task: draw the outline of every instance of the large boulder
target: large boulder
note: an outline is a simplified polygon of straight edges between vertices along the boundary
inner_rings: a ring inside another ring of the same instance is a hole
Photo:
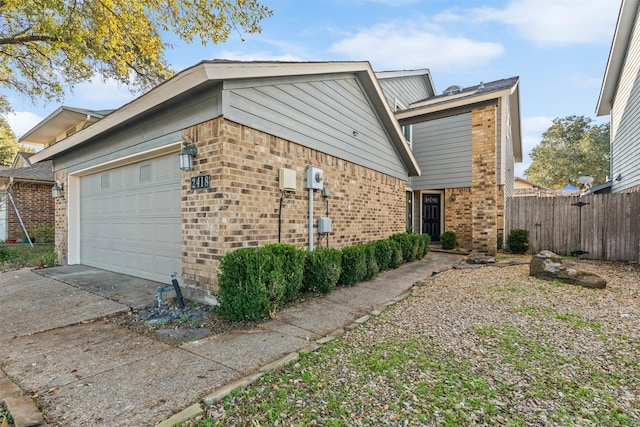
[[[589,288],[604,289],[606,286],[606,280],[595,274],[575,269],[572,265],[564,265],[561,257],[550,251],[542,251],[532,257],[530,265],[530,275],[541,279],[556,280],[571,284]]]

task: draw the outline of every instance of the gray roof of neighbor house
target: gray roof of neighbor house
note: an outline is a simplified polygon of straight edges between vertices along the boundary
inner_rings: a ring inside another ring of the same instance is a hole
[[[408,109],[399,111],[395,113],[396,118],[404,125],[421,122],[430,117],[435,117],[436,114],[446,114],[451,111],[466,109],[475,104],[493,100],[504,96],[509,97],[510,116],[518,120],[512,120],[513,155],[516,161],[522,161],[522,141],[520,121],[519,76],[507,78],[468,87],[451,86],[444,90],[442,94],[418,101],[410,105]]]
[[[50,183],[54,183],[54,177],[52,169],[52,161],[44,161],[25,167],[4,169],[0,170],[0,179],[6,180],[12,178],[15,180],[22,181]]]
[[[35,154],[32,160],[35,162],[54,158],[60,154],[92,140],[100,135],[128,125],[144,115],[210,85],[223,83],[227,81],[284,77],[350,73],[355,75],[371,103],[395,150],[411,176],[420,175],[420,168],[413,154],[407,145],[403,133],[388,104],[378,81],[369,63],[365,61],[351,62],[301,62],[213,60],[201,62],[178,73],[170,79],[115,111],[96,123],[54,144]]]
[[[627,57],[627,53],[631,39],[636,18],[640,4],[639,0],[623,0],[620,9],[607,64],[596,109],[596,115],[599,116],[610,114],[615,94],[617,90],[623,66]]]
[[[33,128],[19,138],[19,143],[46,146],[59,135],[82,122],[94,123],[115,110],[94,110],[64,106],[61,106]]]

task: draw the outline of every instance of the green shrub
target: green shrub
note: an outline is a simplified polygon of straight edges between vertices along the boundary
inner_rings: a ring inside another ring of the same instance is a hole
[[[526,253],[529,247],[529,231],[522,229],[512,229],[507,239],[507,244],[511,252],[516,253]]]
[[[498,234],[497,237],[497,249],[500,250],[502,249],[503,245],[503,236],[502,234]]]
[[[233,320],[260,320],[271,316],[282,306],[286,289],[284,278],[281,258],[276,257],[270,249],[258,248],[241,248],[227,254],[223,259],[220,265],[218,281],[219,291],[217,295],[220,304],[219,313]]]
[[[375,250],[376,260],[380,271],[384,271],[390,268],[391,260],[392,262],[393,249],[391,244],[389,240],[379,240],[375,242]]]
[[[342,269],[338,284],[342,286],[350,286],[361,281],[366,277],[367,271],[367,252],[364,245],[360,244],[350,247],[346,247],[342,249]]]
[[[54,252],[50,252],[40,256],[39,261],[40,266],[44,268],[49,267],[53,267],[57,265],[57,254]]]
[[[364,279],[366,280],[370,279],[374,277],[379,273],[380,269],[377,261],[376,254],[376,242],[370,242],[365,244],[366,262],[367,267],[366,272]]]
[[[313,292],[329,293],[335,288],[341,273],[342,255],[339,250],[332,248],[322,248],[313,250],[306,255],[303,286],[306,291]]]
[[[455,248],[456,244],[456,235],[454,231],[449,230],[442,233],[440,237],[442,245],[442,249],[448,250],[453,249]]]
[[[417,234],[419,241],[420,245],[419,246],[419,250],[417,255],[418,259],[421,259],[428,253],[431,240],[431,237],[427,234]]]
[[[282,265],[282,272],[285,283],[285,287],[284,302],[293,301],[299,294],[302,286],[305,264],[306,251],[289,244],[277,243],[265,245],[262,249],[271,253],[272,256],[280,258]]]
[[[390,239],[394,240],[399,243],[402,251],[403,260],[406,262],[414,261],[416,258],[416,253],[418,248],[414,240],[409,233],[398,233],[391,236]]]
[[[398,268],[402,264],[403,260],[403,254],[401,246],[397,241],[393,240],[389,240],[389,245],[391,248],[392,253],[391,255],[391,259],[389,264],[389,268],[392,269]]]

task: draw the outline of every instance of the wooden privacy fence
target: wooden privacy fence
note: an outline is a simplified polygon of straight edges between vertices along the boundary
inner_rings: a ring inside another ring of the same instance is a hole
[[[640,192],[582,196],[546,197],[516,197],[506,199],[504,240],[506,245],[507,237],[512,229],[527,229],[530,234],[530,252],[535,253],[541,250],[549,250],[560,255],[580,255],[584,258],[606,260],[619,260],[640,262]]]

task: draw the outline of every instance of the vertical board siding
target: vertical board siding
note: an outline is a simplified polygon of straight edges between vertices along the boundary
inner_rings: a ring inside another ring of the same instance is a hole
[[[270,134],[401,179],[407,180],[407,171],[391,142],[375,111],[355,77],[351,76],[312,81],[276,82],[259,86],[225,88],[226,98],[224,116],[228,119],[254,128]]]
[[[457,115],[415,124],[413,126],[413,152],[422,171],[422,176],[412,179],[413,190],[467,187],[472,186],[471,113]]]
[[[621,174],[622,178],[619,182],[614,179],[612,183],[612,192],[616,193],[640,184],[640,148],[637,138],[638,131],[640,127],[640,26],[637,16],[625,61],[618,88],[616,92],[611,113],[612,169],[612,174],[614,178]]]
[[[543,250],[549,250],[560,255],[569,255],[576,251],[586,251],[582,258],[591,259],[629,261],[640,262],[640,193],[622,193],[585,196],[581,197],[524,197],[508,198],[506,204],[505,241],[510,231],[516,228],[530,230],[530,251],[534,253]],[[581,207],[575,205],[580,201],[587,204]]]
[[[395,112],[395,99],[401,102],[405,108],[408,108],[411,103],[428,98],[429,94],[428,90],[425,84],[423,76],[407,76],[404,77],[380,79],[379,81],[391,110]]]

